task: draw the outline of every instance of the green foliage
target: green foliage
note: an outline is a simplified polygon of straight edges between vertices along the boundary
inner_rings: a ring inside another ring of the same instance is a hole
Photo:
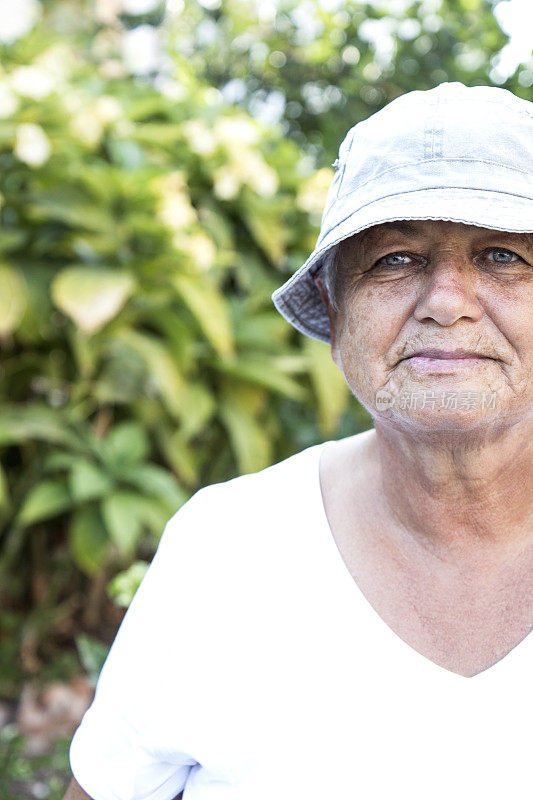
[[[370,2],[319,3],[312,0],[282,0],[264,9],[258,18],[256,6],[246,0],[227,0],[214,10],[205,4],[187,3],[171,27],[176,54],[183,53],[184,41],[188,43],[188,56],[195,72],[255,115],[279,119],[288,135],[322,164],[329,164],[336,156],[338,144],[350,127],[406,91],[431,88],[441,82],[458,80],[469,85],[490,85],[497,76],[497,55],[507,41],[492,12],[496,0],[374,0]],[[497,83],[529,99],[533,76],[530,66]]]
[[[113,578],[108,587],[109,596],[119,605],[125,608],[129,606],[149,566],[147,562],[138,561],[134,563],[126,570],[118,574]]]
[[[99,641],[90,636],[83,634],[79,634],[76,638],[76,643],[81,663],[87,674],[93,687],[95,687],[100,672],[102,668],[108,653],[108,648]]]
[[[139,80],[119,68],[119,29],[132,21],[97,18],[92,3],[61,3],[61,16],[52,1],[44,7],[43,24],[4,50],[0,78],[0,344],[2,355],[0,401],[0,582],[4,604],[30,612],[24,628],[33,643],[23,669],[35,669],[48,632],[78,625],[47,605],[57,593],[71,593],[73,613],[96,620],[108,581],[110,596],[121,606],[130,600],[140,573],[137,559],[150,560],[166,521],[200,485],[265,467],[299,448],[294,430],[281,413],[284,398],[306,405],[313,415],[314,439],[333,434],[349,397],[345,386],[338,383],[329,416],[311,411],[321,394],[298,337],[274,310],[269,295],[304,258],[316,235],[316,219],[299,201],[299,191],[313,173],[296,144],[287,141],[280,128],[267,126],[220,100],[220,96],[178,55],[169,75]],[[77,590],[58,573],[69,565],[77,571]]]
[[[161,25],[164,4],[141,16],[120,13],[120,3],[94,3],[87,0],[47,0],[41,23],[23,38],[1,46],[0,93],[0,596],[4,610],[0,630],[19,630],[0,650],[0,662],[6,666],[0,692],[14,695],[16,683],[49,661],[52,632],[62,644],[75,638],[81,663],[95,676],[107,647],[99,627],[107,599],[126,607],[137,588],[167,520],[199,486],[261,468],[323,438],[351,434],[372,424],[367,412],[353,401],[325,346],[300,338],[274,310],[269,295],[304,261],[314,244],[337,146],[348,128],[402,92],[450,80],[488,84],[495,55],[506,42],[485,0],[413,0],[400,15],[395,4],[349,2],[327,9],[312,1],[283,0],[270,10],[241,0],[227,0],[215,9],[187,0],[179,13],[165,20],[166,57],[158,67],[139,72],[123,57],[124,36],[139,24]],[[527,81],[519,72],[504,85],[526,94]],[[96,635],[80,639],[79,626]]]
[[[26,740],[18,734],[14,725],[6,725],[0,731],[0,796],[5,800],[19,800],[23,797],[46,797],[46,800],[61,800],[67,788],[69,771],[69,761],[68,756],[70,739],[61,739],[56,742],[50,752],[37,756],[31,756],[27,754]]]

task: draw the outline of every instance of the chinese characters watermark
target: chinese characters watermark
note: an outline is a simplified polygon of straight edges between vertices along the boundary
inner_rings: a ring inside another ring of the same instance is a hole
[[[403,410],[412,410],[429,408],[434,409],[469,410],[478,409],[487,410],[496,408],[498,393],[489,391],[478,392],[474,391],[445,391],[423,390],[409,392],[405,391],[396,396],[387,390],[381,389],[375,395],[375,406],[380,410],[386,410],[394,406]]]

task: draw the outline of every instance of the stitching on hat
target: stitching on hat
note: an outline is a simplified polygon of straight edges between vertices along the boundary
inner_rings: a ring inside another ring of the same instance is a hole
[[[531,101],[526,100],[515,95],[513,95],[511,99],[506,97],[501,98],[489,97],[479,97],[474,98],[466,96],[461,96],[447,97],[443,98],[445,103],[458,104],[479,105],[483,106],[487,104],[495,105],[500,108],[504,107],[511,111],[519,116],[525,116],[533,120],[533,111],[528,108],[524,108],[521,103],[526,103],[532,106]],[[495,88],[493,87],[469,87],[472,88]],[[516,100],[520,101],[520,105],[515,102]]]
[[[390,167],[377,175],[361,183],[358,183],[356,188],[342,195],[343,198],[356,191],[374,182],[379,180],[384,176],[398,170],[405,168],[433,162],[455,163],[484,164],[501,168],[528,176],[533,176],[533,171],[529,170],[524,170],[514,166],[505,164],[488,159],[458,158],[438,157],[440,158],[425,158],[409,162],[402,162],[401,164]],[[479,189],[481,191],[491,191],[493,190]],[[339,192],[337,199],[341,197]],[[465,187],[456,187],[460,189]]]
[[[433,157],[442,160],[443,130],[443,127],[441,123],[442,112],[439,116],[439,110],[442,110],[442,101],[443,99],[439,92],[436,94],[435,111],[435,121],[433,129]]]
[[[491,194],[509,196],[519,198],[531,203],[533,202],[532,198],[521,195],[512,194],[498,190],[480,189],[472,189],[472,187],[459,187],[437,186],[432,186],[419,189],[397,192],[392,193],[388,195],[383,195],[376,199],[364,204],[353,210],[335,225],[331,230],[333,231],[347,219],[354,214],[371,205],[382,200],[397,196],[417,193],[417,192],[450,190],[458,191],[476,191],[485,192]],[[406,215],[403,219],[410,219]],[[431,219],[431,217],[426,218]],[[347,197],[348,195],[343,196]]]
[[[339,181],[338,185],[336,198],[339,198],[342,185],[347,164],[351,151],[355,137],[355,126],[351,130],[351,139],[350,139],[347,153],[344,156],[342,162],[339,162]]]
[[[434,156],[433,141],[434,143],[435,111],[435,106],[437,99],[434,92],[432,97],[427,98],[429,111],[428,112],[428,123],[426,126],[424,133],[424,162],[427,161],[432,160]]]

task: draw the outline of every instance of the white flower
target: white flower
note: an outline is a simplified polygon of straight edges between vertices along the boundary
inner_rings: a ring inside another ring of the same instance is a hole
[[[48,159],[51,153],[51,146],[48,138],[43,130],[39,125],[32,123],[24,123],[17,126],[16,131],[16,138],[14,150],[15,155],[22,161],[32,167],[36,168],[42,166]]]
[[[189,244],[189,251],[199,269],[205,271],[211,268],[215,260],[216,254],[215,245],[208,235],[202,232],[200,232],[190,237]]]
[[[93,148],[97,146],[102,138],[104,126],[92,109],[88,108],[74,115],[70,122],[70,127],[74,135],[84,144]]]
[[[40,17],[42,12],[41,4],[37,0],[0,0],[0,42],[6,44],[10,44],[30,32]]]
[[[94,11],[96,20],[107,25],[112,25],[117,22],[117,17],[121,9],[121,0],[96,0]]]
[[[160,4],[160,0],[122,0],[122,7],[124,12],[131,15],[140,15],[149,13],[157,9]]]
[[[16,112],[19,106],[19,102],[17,98],[5,83],[0,83],[0,118],[3,119],[10,117]]]
[[[184,251],[190,255],[193,262],[199,271],[207,271],[213,266],[216,255],[215,245],[208,235],[203,230],[188,236],[184,236],[183,233],[177,233],[173,241],[175,248]]]
[[[171,230],[178,231],[187,227],[197,221],[197,213],[190,201],[185,175],[182,171],[176,171],[156,179],[153,184],[154,189],[159,195],[159,202],[158,213],[160,218]]]
[[[197,154],[204,156],[211,156],[214,152],[216,148],[217,142],[213,133],[202,121],[196,120],[192,120],[185,122],[182,126],[182,130],[189,143],[190,149]]]
[[[159,74],[154,78],[153,85],[157,91],[170,100],[177,102],[181,102],[187,97],[188,93],[187,88],[176,80],[164,74]]]
[[[103,125],[118,121],[123,115],[121,103],[114,97],[107,95],[103,95],[97,99],[94,106],[94,113]]]
[[[272,196],[277,190],[279,183],[277,173],[268,165],[267,165],[259,154],[251,150],[243,150],[237,158],[235,153],[232,160],[233,164],[233,168],[239,177],[242,183],[246,183],[251,188],[258,194],[265,197]]]
[[[236,115],[220,118],[215,125],[215,135],[219,141],[229,149],[238,149],[244,145],[255,145],[259,140],[259,132],[256,126],[252,121],[245,117]]]
[[[279,186],[279,180],[276,172],[259,157],[253,161],[255,162],[255,168],[251,169],[247,177],[246,182],[258,195],[265,197],[270,197],[274,195]]]
[[[21,66],[14,70],[9,76],[9,82],[12,87],[18,94],[38,101],[43,99],[49,95],[55,87],[55,82],[52,76],[44,70],[34,66]]]
[[[230,166],[222,166],[214,172],[214,194],[221,199],[226,200],[234,199],[238,194],[240,189],[241,183],[237,174]]]
[[[162,59],[162,51],[159,33],[155,27],[143,24],[125,33],[122,38],[122,53],[125,65],[131,74],[144,75],[157,71],[161,65]]]
[[[116,98],[106,95],[100,97],[91,105],[85,106],[86,99],[80,94],[71,92],[64,97],[64,102],[71,115],[70,127],[75,136],[88,147],[95,147],[100,143],[106,125],[122,120],[122,106]]]
[[[299,208],[311,214],[317,215],[322,213],[325,204],[327,193],[333,177],[334,173],[332,169],[327,167],[318,170],[300,185],[296,199],[296,203]]]
[[[33,61],[33,66],[45,70],[48,75],[55,80],[56,85],[69,79],[76,65],[77,56],[67,44],[58,42],[40,53]]]

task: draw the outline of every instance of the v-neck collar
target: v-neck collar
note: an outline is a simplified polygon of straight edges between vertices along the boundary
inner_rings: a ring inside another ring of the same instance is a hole
[[[373,607],[357,584],[350,572],[336,544],[325,509],[320,478],[320,460],[325,447],[331,442],[325,442],[308,449],[311,457],[311,474],[312,488],[309,508],[318,533],[323,552],[323,558],[329,562],[329,567],[335,574],[340,587],[351,596],[352,600],[365,614],[368,620],[372,622],[387,647],[392,647],[403,660],[408,659],[421,670],[433,672],[435,676],[439,675],[443,678],[458,683],[483,684],[499,677],[501,673],[512,669],[516,662],[527,657],[527,649],[533,647],[533,630],[528,634],[504,656],[493,665],[473,676],[465,676],[441,666],[411,646],[389,626]]]

